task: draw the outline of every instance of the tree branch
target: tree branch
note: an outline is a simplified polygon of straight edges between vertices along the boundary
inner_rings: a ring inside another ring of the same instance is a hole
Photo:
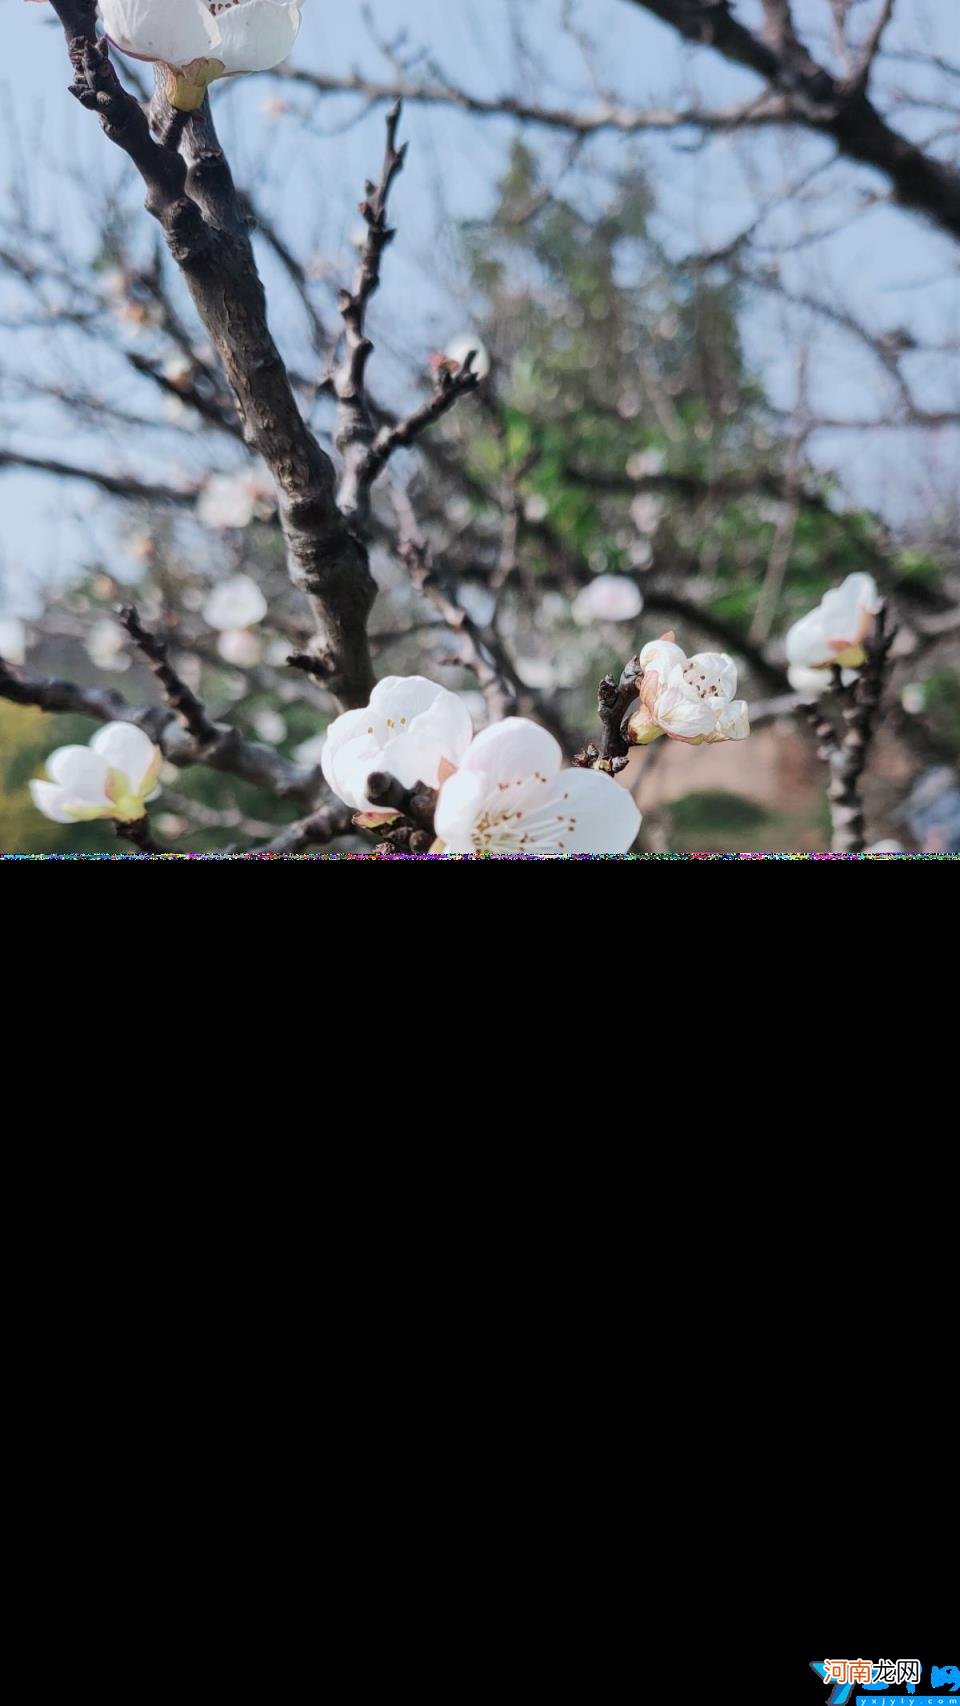
[[[53,459],[33,456],[15,451],[0,450],[0,468],[17,468],[50,474],[62,479],[77,479],[94,485],[114,496],[149,503],[161,503],[190,507],[195,503],[196,493],[172,487],[144,482],[132,476],[110,474],[98,469],[76,466]]]
[[[350,833],[353,814],[351,809],[338,800],[290,825],[271,841],[248,852],[244,857],[257,857],[267,855],[289,856],[304,853],[310,846],[327,845],[339,836]]]
[[[205,707],[168,662],[168,646],[143,626],[135,607],[123,606],[118,609],[119,620],[135,644],[147,660],[162,689],[170,707],[201,750],[215,744],[219,737],[219,730],[209,719]]]
[[[442,365],[439,370],[438,385],[432,396],[416,411],[404,419],[382,428],[359,464],[357,478],[360,490],[368,490],[396,450],[410,446],[431,426],[441,419],[463,397],[476,389],[480,381],[472,366],[476,353],[471,351],[454,374]]]
[[[866,647],[868,659],[849,688],[843,686],[837,669],[834,693],[828,698],[798,707],[813,729],[819,742],[818,753],[830,766],[829,798],[832,828],[831,848],[834,852],[861,853],[865,847],[865,830],[861,786],[879,714],[886,678],[889,653],[897,631],[889,622],[886,606],[882,606],[877,618],[875,632]],[[838,728],[830,716],[831,709],[838,710],[843,726]]]
[[[79,714],[101,722],[127,721],[140,728],[157,744],[170,762],[181,768],[197,762],[249,782],[277,798],[297,800],[314,810],[326,791],[319,771],[295,764],[267,747],[243,740],[236,731],[223,725],[212,725],[216,739],[201,748],[183,727],[177,715],[168,708],[152,706],[133,707],[117,690],[87,687],[13,666],[0,659],[0,697],[16,704],[37,707],[52,714]]]
[[[796,37],[786,0],[766,0],[767,40],[759,38],[732,15],[727,0],[629,0],[674,28],[687,41],[713,47],[727,58],[755,72],[780,95],[785,114],[798,123],[832,138],[845,156],[882,172],[889,180],[901,205],[925,214],[950,235],[960,240],[960,172],[934,158],[891,127],[868,98],[862,66],[848,83],[835,78],[808,54]]]
[[[598,134],[614,132],[627,135],[695,128],[726,131],[741,124],[762,125],[784,122],[784,112],[773,107],[758,110],[756,102],[718,109],[635,108],[609,102],[593,112],[580,112],[572,108],[555,108],[505,95],[489,98],[479,97],[447,81],[416,81],[403,75],[386,84],[355,74],[340,76],[314,72],[287,65],[273,73],[285,82],[297,83],[323,94],[355,93],[372,106],[400,101],[416,105],[448,107],[478,118],[505,118],[570,133],[582,140]]]
[[[160,223],[172,255],[181,269],[200,317],[219,354],[238,407],[246,441],[261,454],[276,482],[290,578],[310,599],[316,631],[311,647],[331,691],[346,706],[366,703],[374,681],[365,628],[376,591],[364,547],[337,509],[333,466],[301,417],[288,375],[268,327],[265,298],[242,209],[207,104],[185,120],[156,95],[150,109],[152,124],[168,141],[155,142],[143,109],[122,87],[97,36],[93,0],[51,0],[65,30],[76,80],[72,90],[83,106],[97,113],[107,136],[128,154],[147,185],[147,208]]]
[[[342,511],[364,526],[368,518],[370,478],[364,478],[362,471],[374,437],[374,427],[366,396],[365,381],[366,365],[374,347],[366,334],[366,314],[370,301],[380,286],[382,257],[395,235],[386,218],[391,187],[404,166],[407,145],[397,147],[397,134],[402,108],[399,100],[392,105],[386,117],[386,145],[379,185],[368,180],[360,210],[367,228],[352,290],[342,289],[337,300],[345,330],[345,353],[334,374],[334,389],[338,402],[335,442],[345,464],[338,497]]]

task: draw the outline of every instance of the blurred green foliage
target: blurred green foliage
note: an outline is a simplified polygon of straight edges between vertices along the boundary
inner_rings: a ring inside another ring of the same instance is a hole
[[[499,405],[460,416],[457,425],[475,487],[491,486],[507,472],[521,475],[521,490],[550,540],[538,554],[535,537],[526,546],[531,569],[549,567],[556,544],[593,573],[643,568],[643,532],[630,513],[641,485],[627,473],[645,457],[666,476],[657,494],[661,512],[652,529],[653,575],[680,593],[693,581],[698,602],[746,634],[756,618],[758,599],[782,520],[792,450],[744,356],[739,327],[743,304],[735,284],[673,261],[650,228],[650,188],[635,169],[614,185],[608,205],[587,215],[543,184],[534,152],[516,142],[491,223],[468,233],[465,250],[480,303],[474,324],[496,355]],[[774,614],[774,631],[782,631],[837,581],[855,570],[875,570],[879,539],[876,523],[867,513],[831,512],[827,482],[804,469],[802,483],[807,496],[791,526],[782,586]],[[937,563],[919,552],[903,557],[902,572],[920,577],[938,574]],[[482,495],[474,491],[475,511],[483,513]]]

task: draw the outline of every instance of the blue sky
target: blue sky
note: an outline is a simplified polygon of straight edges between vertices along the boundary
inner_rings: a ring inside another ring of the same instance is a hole
[[[510,121],[477,122],[448,111],[410,108],[403,127],[412,152],[393,207],[401,234],[391,254],[374,330],[385,361],[396,357],[393,378],[462,327],[467,305],[459,300],[451,225],[485,212],[514,126]],[[277,86],[266,78],[214,90],[218,119],[239,181],[264,178],[263,203],[337,275],[349,269],[359,187],[379,161],[383,119],[349,98],[323,104],[315,136],[288,122],[270,122],[263,105]],[[70,97],[62,37],[43,6],[0,0],[4,44],[3,107],[8,121],[0,131],[0,185],[28,179],[34,207],[50,222],[84,237],[83,186],[128,175],[127,165]],[[526,96],[570,103],[587,85],[580,53],[559,28],[563,0],[374,0],[371,9],[381,40],[404,31],[454,78],[480,95],[520,89]],[[823,241],[804,244],[789,261],[791,285],[853,306],[879,330],[905,324],[941,341],[960,337],[955,247],[914,216],[879,208]],[[763,131],[747,144],[734,139],[692,151],[689,138],[645,138],[640,151],[661,199],[661,229],[678,255],[725,240],[740,228],[753,205],[751,183],[759,171],[768,184],[789,184],[827,154],[823,142],[794,133]],[[595,44],[595,69],[602,86],[635,105],[665,104],[678,89],[695,87],[711,104],[727,104],[756,92],[756,80],[710,54],[689,55],[666,28],[623,0],[591,0],[578,8]],[[83,561],[104,502],[89,491],[23,475],[0,473],[0,598],[11,602],[12,579],[23,589]],[[814,450],[825,466],[839,466],[851,496],[880,505],[896,521],[922,510],[929,485],[949,482],[960,470],[957,433],[946,431],[919,444],[914,434],[822,434]],[[293,61],[310,68],[388,74],[355,0],[304,0],[304,23]],[[818,403],[843,417],[883,410],[884,386],[872,357],[820,327],[811,365]],[[773,305],[756,310],[748,327],[748,345],[776,400],[789,407],[797,364],[793,338]],[[5,406],[0,414],[0,440],[79,459],[99,453],[95,444],[57,438],[47,417],[40,423]],[[957,0],[910,0],[910,27],[941,52],[956,55]],[[960,407],[956,360],[916,358],[914,372],[928,406]],[[870,173],[833,168],[839,208],[858,187],[882,187]],[[528,31],[540,64],[517,65],[516,22]],[[798,13],[823,31],[827,0],[799,0]],[[623,158],[622,142],[592,143],[592,160],[612,164]],[[565,144],[536,132],[545,159],[559,171]],[[919,107],[907,119],[919,137],[936,130],[935,116]],[[791,236],[824,219],[813,204],[805,214],[789,214]],[[286,90],[293,105],[307,110],[303,94]],[[286,306],[278,300],[276,316],[281,337]],[[748,21],[757,9],[751,0],[739,9]],[[934,92],[926,77],[916,93]]]

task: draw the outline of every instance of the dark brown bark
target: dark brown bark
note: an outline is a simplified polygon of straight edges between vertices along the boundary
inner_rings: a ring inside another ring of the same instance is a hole
[[[155,100],[150,119],[162,140],[155,140],[141,105],[122,88],[97,37],[94,0],[52,0],[66,34],[76,80],[72,91],[84,106],[96,112],[108,137],[126,151],[145,181],[147,208],[161,225],[171,253],[183,273],[198,312],[218,352],[237,402],[246,441],[263,457],[275,481],[291,579],[309,597],[317,631],[309,649],[326,684],[344,706],[365,704],[374,682],[365,627],[376,593],[365,549],[336,506],[336,471],[302,418],[288,376],[268,326],[265,298],[243,213],[207,106],[187,119]]]
[[[845,83],[817,64],[797,39],[788,10],[781,0],[767,8],[766,40],[756,35],[733,16],[726,0],[631,0],[677,30],[687,40],[716,48],[723,56],[756,72],[779,94],[786,117],[832,138],[844,155],[886,175],[900,204],[923,213],[954,238],[960,239],[960,173],[923,151],[890,126],[870,100],[864,75]]]
[[[8,664],[0,657],[0,697],[16,705],[35,706],[51,714],[79,714],[105,723],[113,721],[129,722],[142,729],[172,763],[182,768],[198,762],[256,785],[277,798],[297,800],[313,810],[323,798],[326,789],[319,770],[299,765],[261,744],[245,740],[233,729],[221,724],[212,725],[217,739],[199,746],[174,711],[163,706],[132,706],[117,690],[84,686]]]

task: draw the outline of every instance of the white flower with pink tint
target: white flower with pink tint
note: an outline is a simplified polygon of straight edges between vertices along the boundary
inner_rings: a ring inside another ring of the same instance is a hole
[[[459,696],[420,676],[384,678],[377,684],[365,709],[348,711],[336,719],[328,729],[321,762],[324,776],[332,791],[356,812],[366,814],[380,811],[366,796],[369,775],[382,772],[393,777],[406,789],[419,782],[436,789],[464,757],[473,737],[472,719]]]
[[[875,631],[877,617],[884,604],[872,575],[861,572],[851,575],[838,587],[827,592],[817,607],[792,626],[786,637],[787,664],[798,669],[826,669],[836,666],[857,670],[866,660],[865,645]]]
[[[217,644],[218,654],[231,666],[242,669],[254,668],[262,662],[263,652],[262,644],[256,633],[246,629],[230,629],[220,634]]]
[[[556,856],[579,853],[622,854],[630,849],[640,828],[641,816],[629,792],[606,774],[588,769],[562,769],[562,752],[554,737],[533,722],[520,718],[509,718],[486,729],[472,742],[455,774],[442,783],[435,815],[435,827],[441,851],[451,854],[493,853]]]
[[[640,654],[642,670],[639,699],[627,718],[625,731],[631,744],[646,745],[664,735],[691,745],[743,739],[750,733],[747,702],[735,698],[738,681],[736,665],[727,654],[701,653],[688,658],[669,632],[660,639],[647,645]]]

